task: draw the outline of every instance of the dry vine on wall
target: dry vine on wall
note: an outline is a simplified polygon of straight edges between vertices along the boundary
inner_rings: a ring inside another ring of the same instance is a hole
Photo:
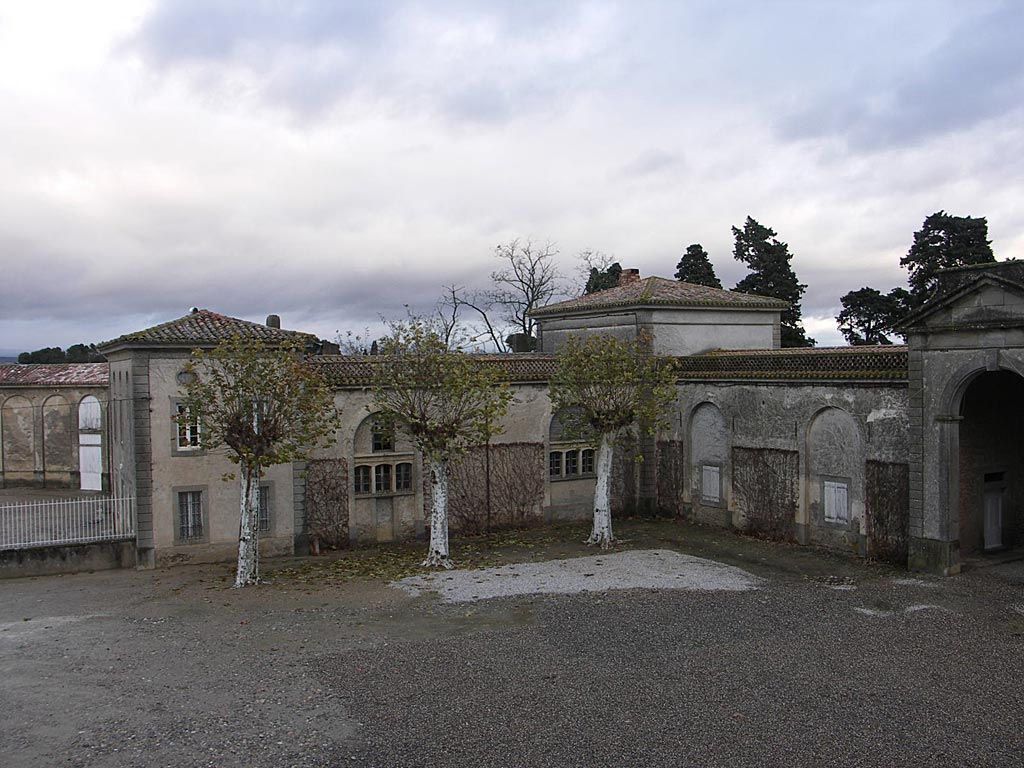
[[[909,466],[904,464],[867,461],[866,466],[866,507],[868,550],[870,556],[881,561],[902,565],[907,563],[909,526]]]
[[[798,452],[770,449],[756,449],[735,447],[732,452],[733,489],[734,501],[744,520],[743,528],[748,533],[778,540],[793,540],[799,482],[799,456]]]
[[[657,446],[658,465],[657,470],[657,504],[659,513],[677,516],[682,515],[683,511],[682,496],[681,492],[684,485],[684,450],[682,441],[658,441]]]
[[[499,443],[490,446],[490,520],[487,513],[487,449],[481,446],[473,449],[450,465],[450,481],[449,514],[452,528],[468,534],[485,532],[489,525],[491,529],[525,525],[541,520],[540,509],[543,501],[545,464],[543,445],[530,443]]]
[[[306,516],[306,532],[310,540],[311,549],[315,552],[322,548],[331,549],[347,546],[349,541],[348,481],[347,462],[343,459],[319,459],[308,461],[306,469],[305,512]]]

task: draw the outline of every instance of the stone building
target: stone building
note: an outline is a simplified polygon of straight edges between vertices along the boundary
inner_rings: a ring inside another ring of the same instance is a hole
[[[105,363],[52,365],[0,365],[0,487],[72,488],[97,491],[109,488],[109,459],[107,443],[104,439],[109,402],[108,369]]]
[[[595,483],[593,446],[565,438],[547,392],[558,349],[569,334],[610,333],[627,338],[647,330],[657,352],[673,357],[679,378],[669,428],[655,438],[617,446],[613,472],[613,513],[654,512],[685,516],[703,522],[951,574],[963,560],[1022,543],[1024,479],[1019,433],[1024,371],[1024,271],[1013,261],[943,272],[938,294],[907,322],[908,346],[779,350],[779,302],[629,272],[617,288],[536,310],[540,353],[480,356],[480,362],[498,366],[515,393],[500,434],[453,466],[451,509],[453,528],[473,531],[489,524],[588,517]],[[222,455],[202,455],[191,433],[174,422],[182,390],[180,376],[190,351],[239,333],[269,342],[301,337],[334,387],[343,422],[335,437],[302,464],[274,467],[266,475],[262,537],[267,553],[301,551],[316,546],[423,536],[429,515],[424,464],[413,448],[375,422],[371,389],[373,357],[341,357],[309,335],[281,330],[273,315],[265,326],[198,309],[182,318],[102,344],[107,382],[89,392],[101,402],[110,488],[137,495],[137,547],[142,564],[228,559],[236,552],[238,487],[220,479],[233,468]],[[44,405],[56,393],[80,407],[86,369],[64,372],[80,389],[60,388],[52,380],[26,393],[15,380],[29,371],[9,373],[0,382],[0,426],[4,436],[4,482],[77,481],[72,460],[46,466]]]

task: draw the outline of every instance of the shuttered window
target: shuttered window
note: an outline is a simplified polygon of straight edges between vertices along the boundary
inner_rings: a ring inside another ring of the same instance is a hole
[[[703,501],[717,503],[721,501],[721,471],[720,467],[713,465],[703,465],[701,469],[701,497]]]
[[[844,524],[849,522],[848,489],[847,482],[825,480],[823,484],[823,505],[825,522],[830,523]]]

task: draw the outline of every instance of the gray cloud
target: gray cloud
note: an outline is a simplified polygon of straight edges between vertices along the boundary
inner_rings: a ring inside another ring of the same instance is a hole
[[[1024,58],[1020,54],[1020,33],[1024,26],[1024,4],[1007,2],[966,20],[948,32],[947,36],[921,59],[900,70],[871,73],[863,80],[820,94],[808,104],[781,119],[776,127],[783,138],[798,139],[837,136],[845,138],[853,147],[872,150],[911,145],[945,133],[967,129],[979,123],[1020,110],[1024,100]]]
[[[568,93],[587,61],[563,59],[560,45],[538,43],[578,24],[571,7],[541,2],[513,2],[484,6],[468,2],[437,2],[425,6],[410,2],[381,3],[370,0],[311,0],[297,4],[220,0],[213,2],[163,0],[122,49],[139,55],[151,66],[164,73],[183,73],[193,86],[223,98],[238,97],[238,78],[252,85],[241,89],[243,95],[253,88],[264,104],[285,109],[302,119],[321,118],[332,108],[350,102],[369,103],[399,114],[422,111],[440,113],[456,121],[500,122],[557,105],[554,93]],[[448,40],[444,34],[453,28],[462,31]]]
[[[792,245],[798,277],[808,285],[804,315],[830,316],[843,293],[867,284],[886,290],[904,279],[897,262],[924,217],[937,210],[989,216],[997,255],[1024,256],[1024,134],[1014,32],[1022,26],[1019,6],[929,2],[572,2],[286,3],[165,1],[130,14],[74,4],[60,29],[31,3],[0,10],[0,267],[0,349],[96,340],[181,315],[195,304],[256,320],[277,311],[288,324],[323,334],[375,324],[378,315],[400,316],[406,303],[427,309],[445,283],[486,286],[494,244],[519,235],[558,241],[564,273],[573,272],[572,254],[589,246],[647,274],[671,275],[686,243],[702,242],[727,286],[742,278],[729,229],[751,214]]]

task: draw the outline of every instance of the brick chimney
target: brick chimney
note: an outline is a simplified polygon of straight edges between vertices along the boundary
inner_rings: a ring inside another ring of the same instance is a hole
[[[623,286],[640,281],[640,274],[638,269],[623,269],[620,274],[618,282],[618,286]]]
[[[280,329],[281,325],[280,317],[275,314],[269,314],[266,319],[266,326],[270,328]]]

